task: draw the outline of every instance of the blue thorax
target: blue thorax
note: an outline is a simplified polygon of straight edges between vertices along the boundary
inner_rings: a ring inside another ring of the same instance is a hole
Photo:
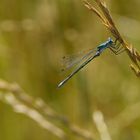
[[[97,51],[101,52],[105,49],[109,47],[113,44],[113,40],[109,37],[107,41],[101,44],[97,47]]]

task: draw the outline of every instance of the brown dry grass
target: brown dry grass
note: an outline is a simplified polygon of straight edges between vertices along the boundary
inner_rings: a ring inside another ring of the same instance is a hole
[[[130,65],[131,69],[134,71],[138,78],[139,77],[140,79],[140,63],[139,65],[140,59],[140,54],[132,45],[132,44],[127,43],[127,42],[121,35],[115,24],[115,22],[113,20],[109,10],[107,7],[105,2],[100,0],[95,0],[96,3],[100,10],[100,11],[95,8],[95,6],[94,6],[87,0],[82,1],[84,2],[84,6],[88,8],[88,9],[96,14],[101,20],[101,21],[111,33],[114,37],[116,39],[120,42],[125,49],[133,64]]]
[[[49,106],[40,98],[35,99],[24,92],[24,91],[18,84],[14,83],[10,83],[6,81],[0,79],[0,100],[7,104],[9,104],[14,110],[17,113],[23,114],[35,121],[35,122],[39,124],[39,126],[43,128],[59,138],[60,139],[64,140],[68,139],[68,137],[64,130],[53,123],[51,122],[56,121],[57,121],[61,123],[64,127],[68,129],[71,133],[72,134],[78,137],[82,138],[86,140],[94,140],[94,138],[91,132],[80,127],[70,122],[70,120],[66,117],[60,114],[59,114]]]

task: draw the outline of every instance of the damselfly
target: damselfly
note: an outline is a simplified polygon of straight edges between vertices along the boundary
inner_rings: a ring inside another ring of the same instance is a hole
[[[82,62],[80,61],[85,61],[78,67],[76,68],[78,69],[76,69],[62,81],[58,84],[58,88],[62,87],[66,82],[70,79],[79,71],[84,67],[91,61],[95,58],[99,56],[100,56],[100,55],[104,50],[108,48],[116,55],[117,55],[123,52],[124,51],[126,50],[122,47],[121,48],[121,43],[118,43],[117,45],[117,40],[113,41],[109,36],[108,40],[98,46],[97,47],[90,50],[88,51],[90,52],[88,52],[79,59],[74,62],[75,63],[69,64],[69,67],[74,66],[72,65]]]

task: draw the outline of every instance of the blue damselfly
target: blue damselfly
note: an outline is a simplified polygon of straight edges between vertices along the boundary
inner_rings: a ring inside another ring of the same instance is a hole
[[[125,50],[122,46],[121,48],[121,43],[118,43],[117,45],[117,40],[113,41],[109,36],[108,40],[101,44],[95,48],[92,49],[81,57],[80,58],[80,59],[75,60],[73,63],[69,64],[68,64],[67,68],[71,67],[76,64],[81,63],[79,62],[83,61],[83,63],[69,75],[62,81],[58,84],[58,88],[62,87],[66,82],[70,79],[79,71],[84,67],[91,61],[95,58],[99,56],[100,56],[100,55],[104,50],[108,48],[116,55],[120,54],[121,53]],[[65,60],[65,57],[64,58]]]

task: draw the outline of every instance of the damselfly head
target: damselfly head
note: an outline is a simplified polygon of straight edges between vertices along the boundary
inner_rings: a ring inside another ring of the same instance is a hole
[[[112,45],[113,41],[109,36],[108,41],[110,45],[111,43]]]

